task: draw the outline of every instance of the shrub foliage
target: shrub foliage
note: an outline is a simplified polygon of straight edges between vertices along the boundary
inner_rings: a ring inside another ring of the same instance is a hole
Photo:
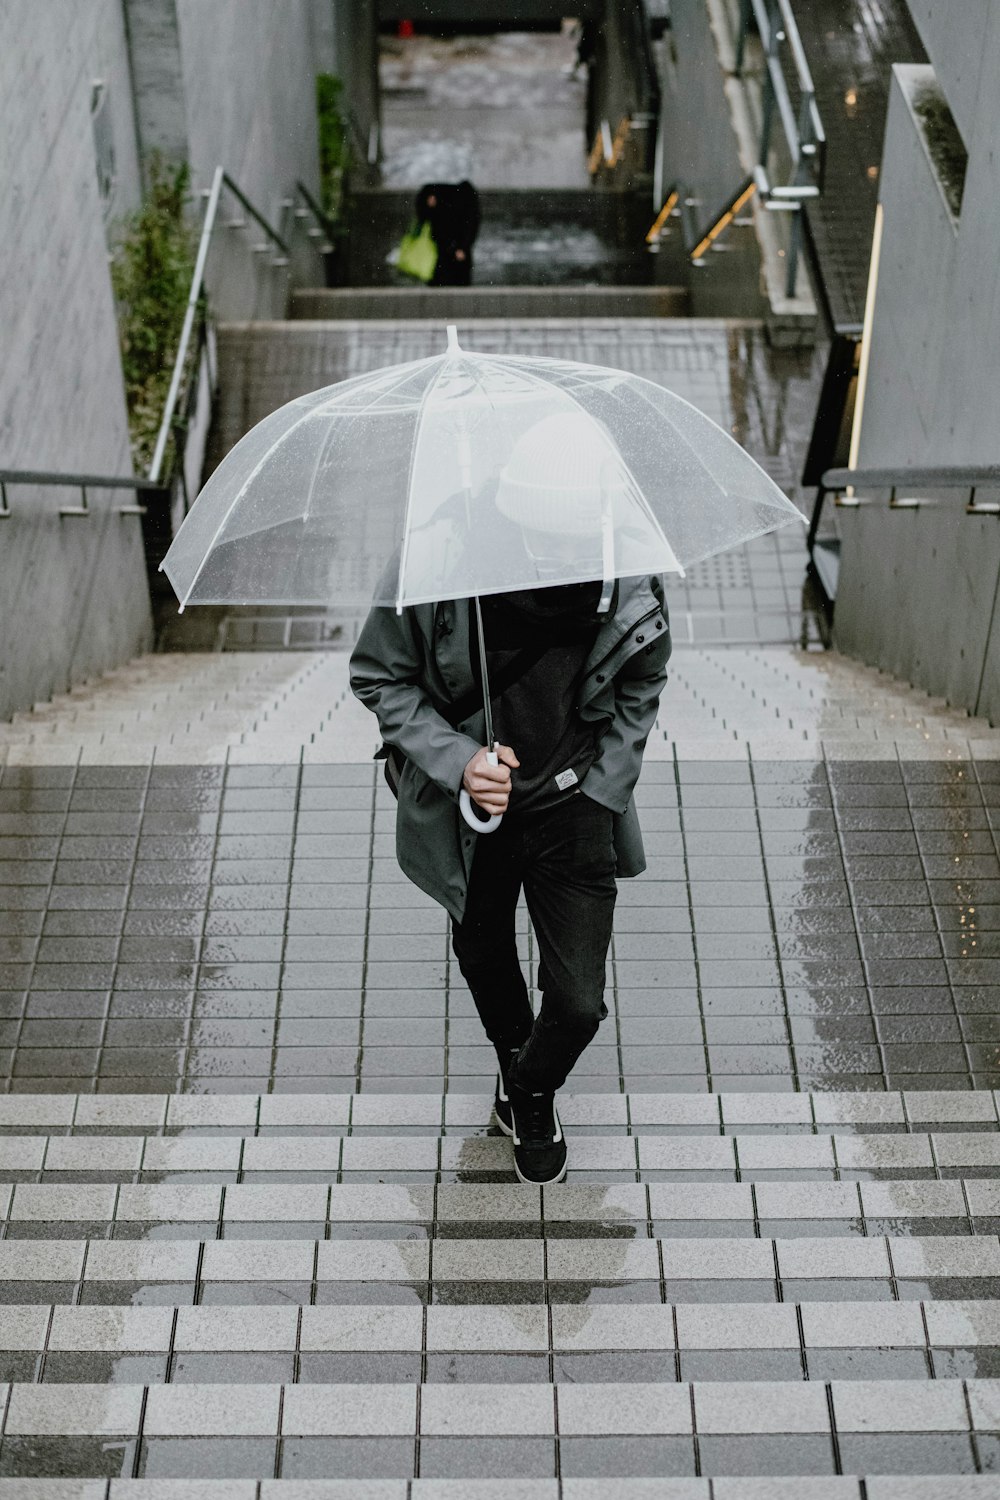
[[[133,459],[140,472],[148,471],[162,419],[190,289],[196,254],[195,237],[186,213],[189,200],[189,168],[156,158],[150,165],[149,187],[139,209],[124,222],[112,261],[112,283],[118,309],[119,332]]]
[[[322,207],[332,222],[336,222],[342,214],[346,178],[351,162],[350,144],[342,102],[343,88],[342,81],[333,74],[321,73],[316,76],[316,98],[319,140],[319,158]]]

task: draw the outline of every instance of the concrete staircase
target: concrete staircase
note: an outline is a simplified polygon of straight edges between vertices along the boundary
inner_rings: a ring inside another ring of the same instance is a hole
[[[540,1192],[512,1182],[509,1141],[488,1127],[490,1098],[457,1094],[9,1095],[0,1099],[0,1190],[1,1376],[0,1497],[75,1497],[125,1496],[133,1478],[185,1480],[165,1493],[254,1497],[256,1483],[290,1498],[292,1481],[323,1479],[327,1500],[433,1500],[443,1496],[701,1500],[913,1500],[995,1495],[1000,1448],[1000,1186],[1000,1127],[993,1093],[578,1094],[561,1102],[572,1154],[569,1183]]]
[[[689,309],[689,294],[684,286],[570,286],[505,286],[454,288],[409,286],[329,289],[311,288],[294,292],[290,304],[290,318],[298,321],[393,320],[430,320],[437,326],[448,320],[485,319],[650,319],[684,317]]]

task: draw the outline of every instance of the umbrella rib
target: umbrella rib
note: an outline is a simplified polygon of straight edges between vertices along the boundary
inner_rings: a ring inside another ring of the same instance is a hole
[[[343,414],[348,420],[368,416],[384,401],[389,399],[419,368],[442,358],[442,356],[430,356],[423,359],[409,362],[398,368],[399,376],[383,389],[363,410]],[[311,511],[311,501],[317,473],[328,447],[332,430],[332,426],[323,439],[313,468],[313,472],[307,493],[305,510],[301,518],[304,523],[308,519]],[[330,405],[326,404],[318,409],[321,414],[330,416]]]
[[[403,519],[402,542],[396,596],[396,613],[402,614],[402,590],[409,545],[409,523],[412,506],[412,484],[416,453],[424,412],[429,398],[436,386],[446,362],[446,357],[441,357],[441,364],[422,394],[415,423],[407,476],[406,506]]]
[[[365,380],[380,373],[385,374],[393,373],[395,377],[364,411],[370,410],[396,391],[400,385],[422,366],[429,365],[442,358],[439,354],[393,366],[381,372],[377,370],[363,372],[342,382],[337,382],[331,389],[331,394],[326,401],[309,409],[321,414],[329,411],[331,404],[336,402],[344,393],[344,387],[349,385],[353,388]]]
[[[197,568],[181,603],[182,608],[188,601],[195,586],[222,531],[235,507],[246,494],[248,487],[257,476],[273,450],[273,448],[259,458],[250,474],[242,484],[221,518]],[[312,416],[317,414],[317,408],[308,408],[304,415],[296,420],[281,437],[282,442]],[[417,365],[430,362],[430,358],[425,361],[416,361]],[[272,529],[263,526],[260,530]]]

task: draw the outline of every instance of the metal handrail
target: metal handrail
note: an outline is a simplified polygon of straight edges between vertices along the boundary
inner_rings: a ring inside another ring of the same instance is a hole
[[[147,478],[68,473],[59,471],[41,471],[0,468],[0,519],[10,518],[13,513],[7,494],[7,486],[63,486],[78,489],[81,495],[81,505],[60,507],[59,515],[70,517],[88,517],[90,513],[87,491],[95,489],[130,490],[139,494],[164,494],[163,486]],[[116,506],[117,514],[142,516],[147,513],[144,505]]]
[[[628,113],[620,117],[617,128],[613,133],[606,113],[596,124],[594,139],[587,159],[588,171],[592,177],[602,168],[612,170],[616,168],[624,155],[626,144],[633,133],[645,138],[643,169],[652,173],[655,147],[651,144],[658,136],[657,125],[661,112],[661,87],[645,0],[621,0],[619,7],[621,21],[628,31],[627,44],[633,68],[629,76],[634,83],[634,103],[629,106]]]
[[[789,0],[741,0],[740,24],[736,44],[734,76],[742,76],[751,16],[756,22],[767,67],[769,99],[765,99],[764,121],[759,152],[761,164],[765,165],[769,153],[771,124],[769,103],[777,106],[794,167],[798,167],[804,156],[814,162],[813,176],[816,187],[822,188],[824,179],[826,137],[816,101],[816,91],[802,41]],[[792,57],[800,99],[800,113],[796,116],[778,54],[778,46],[787,42]]]
[[[761,133],[753,179],[766,210],[792,213],[786,264],[786,295],[795,296],[801,237],[801,213],[803,204],[823,191],[826,159],[826,137],[816,100],[816,92],[806,55],[789,0],[740,0],[740,18],[736,37],[733,76],[742,77],[751,20],[755,20],[763,51],[766,73],[763,89]],[[791,174],[787,183],[772,183],[768,167],[775,109],[779,116],[791,160]],[[796,112],[778,51],[782,43],[788,45],[800,103]]]
[[[926,489],[950,489],[967,490],[970,494],[965,506],[965,514],[984,516],[1000,516],[1000,501],[976,502],[976,489],[1000,486],[1000,464],[974,467],[957,466],[917,469],[877,468],[861,469],[837,468],[824,471],[818,484],[807,540],[807,549],[812,552],[817,536],[822,509],[827,496],[833,493],[837,508],[856,509],[871,502],[856,495],[840,496],[844,489],[889,489],[888,508],[912,510],[933,503],[932,499],[905,492]]]
[[[306,205],[306,210],[296,210],[297,214],[301,215],[308,211],[329,241],[343,233],[343,227],[326,211],[304,183],[297,179],[296,192]],[[333,246],[326,242],[321,248],[322,253],[329,253]]]
[[[381,127],[378,118],[372,119],[366,138],[353,111],[349,107],[344,114],[355,155],[370,168],[377,168],[381,147]]]
[[[216,175],[221,174],[221,182],[233,195],[241,205],[258,224],[286,257],[290,252],[288,246],[282,237],[268,222],[247,197],[224,169],[216,167]],[[213,189],[209,189],[210,195]]]
[[[189,344],[196,314],[202,295],[205,268],[222,188],[226,175],[222,166],[217,166],[213,175],[186,309],[166,402],[148,475],[151,482],[158,481],[174,420],[176,406],[187,358]]]
[[[210,187],[202,193],[207,202],[185,314],[164,410],[147,478],[155,486],[159,482],[167,447],[176,417],[176,410],[188,357],[192,334],[204,294],[205,267],[216,223],[222,190],[227,189],[281,254],[272,262],[276,266],[288,266],[291,253],[287,242],[258,210],[220,164],[215,169]]]

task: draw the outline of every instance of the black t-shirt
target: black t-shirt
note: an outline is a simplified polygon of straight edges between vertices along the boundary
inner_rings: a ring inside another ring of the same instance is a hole
[[[537,811],[574,794],[596,757],[598,736],[594,725],[586,724],[576,712],[579,684],[601,622],[596,612],[602,585],[590,583],[485,597],[482,603],[488,670],[494,678],[518,652],[545,644],[545,650],[493,704],[495,738],[512,747],[522,764],[513,773],[509,812]],[[473,609],[472,650],[474,672],[478,680],[480,673]]]

